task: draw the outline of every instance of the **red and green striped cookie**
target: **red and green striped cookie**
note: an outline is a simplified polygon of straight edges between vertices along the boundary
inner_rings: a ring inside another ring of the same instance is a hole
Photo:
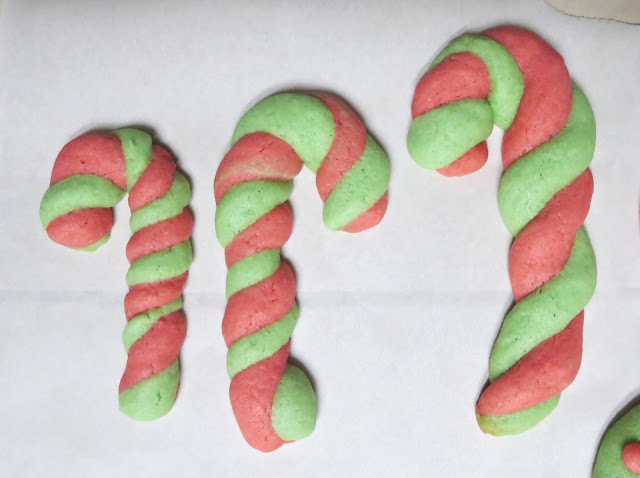
[[[182,307],[182,292],[192,260],[191,234],[193,226],[193,216],[187,208],[191,198],[191,188],[185,177],[178,171],[170,154],[158,146],[153,146],[150,135],[134,129],[119,129],[110,134],[87,133],[69,142],[60,152],[53,167],[50,185],[41,202],[40,211],[41,222],[50,238],[59,244],[82,251],[94,251],[108,240],[113,223],[112,208],[129,192],[128,200],[131,211],[130,226],[132,233],[126,252],[131,267],[125,277],[130,290],[125,298],[125,311],[128,322],[122,338],[129,358],[119,387],[120,408],[123,413],[138,420],[153,420],[165,414],[172,408],[178,389],[180,373],[178,356],[186,334],[186,322]]]
[[[328,229],[356,232],[375,226],[385,213],[390,170],[386,155],[367,133],[365,127],[352,110],[334,96],[321,93],[287,93],[268,97],[249,110],[240,120],[233,135],[232,147],[220,164],[214,181],[217,237],[224,249],[228,271],[226,287],[228,300],[222,324],[223,336],[228,347],[227,368],[231,378],[230,401],[242,434],[250,445],[263,452],[272,451],[287,442],[304,438],[314,430],[316,419],[316,398],[309,379],[298,367],[288,363],[290,338],[298,318],[295,278],[291,267],[281,259],[280,250],[289,238],[292,230],[292,214],[287,202],[292,190],[292,180],[301,170],[303,163],[316,174],[317,189],[324,203],[323,218]]]
[[[588,213],[593,189],[593,180],[589,167],[595,148],[595,122],[590,105],[582,91],[572,82],[562,57],[542,39],[533,33],[516,27],[500,27],[475,35],[464,35],[453,40],[437,57],[416,88],[412,106],[413,121],[407,138],[410,156],[421,166],[452,177],[467,174],[479,169],[487,159],[487,139],[495,124],[505,130],[502,146],[503,174],[498,193],[499,208],[506,227],[515,238],[509,254],[509,272],[515,304],[506,317],[492,350],[489,365],[490,384],[479,399],[476,408],[477,420],[482,430],[495,435],[516,434],[531,428],[545,418],[556,407],[561,393],[574,379],[581,364],[582,346],[583,310],[595,291],[596,263],[588,235],[582,225]]]
[[[632,478],[640,476],[640,405],[635,405],[613,424],[601,441],[593,471],[593,478]]]

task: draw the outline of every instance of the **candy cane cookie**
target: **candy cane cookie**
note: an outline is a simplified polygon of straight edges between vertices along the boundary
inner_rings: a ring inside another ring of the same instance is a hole
[[[593,478],[630,478],[640,476],[640,405],[635,405],[611,426],[603,438],[599,448],[593,471]]]
[[[122,413],[139,420],[153,420],[167,413],[175,401],[180,377],[179,352],[185,338],[186,322],[182,307],[182,292],[192,260],[191,232],[193,227],[193,216],[187,208],[192,195],[188,180],[178,171],[169,153],[160,147],[153,145],[150,135],[134,129],[119,129],[110,134],[89,133],[75,138],[61,150],[54,164],[49,188],[44,195],[40,208],[41,222],[50,238],[59,244],[82,251],[94,251],[108,240],[113,223],[112,209],[129,191],[128,202],[131,210],[130,225],[132,236],[125,251],[130,265],[126,278],[129,289],[124,301],[127,322],[122,339],[129,357],[119,387],[119,402]]]
[[[595,124],[590,105],[581,90],[572,83],[562,57],[536,34],[514,27],[500,27],[475,35],[464,35],[455,39],[439,54],[417,86],[412,105],[413,120],[408,137],[408,150],[414,161],[424,168],[437,170],[447,176],[465,175],[479,169],[487,159],[486,139],[492,131],[494,123],[505,131],[502,147],[503,174],[498,191],[499,208],[506,227],[514,237],[509,256],[509,272],[515,304],[506,317],[492,349],[489,365],[489,385],[479,398],[476,408],[478,423],[483,431],[496,435],[515,434],[527,430],[542,420],[556,407],[561,393],[574,379],[581,363],[582,347],[583,309],[593,295],[596,281],[596,263],[588,235],[582,225],[588,212],[593,189],[592,175],[588,168],[593,156],[595,144]]]
[[[222,324],[222,332],[228,349],[227,368],[231,380],[230,399],[233,411],[243,436],[252,447],[264,452],[275,450],[285,443],[306,437],[314,430],[316,418],[316,398],[309,380],[301,370],[288,362],[291,335],[298,318],[295,278],[291,267],[281,259],[280,251],[290,236],[292,229],[292,214],[287,201],[292,191],[292,179],[301,171],[303,163],[316,174],[317,189],[324,203],[323,220],[328,229],[356,232],[378,225],[386,210],[390,170],[386,155],[367,133],[365,127],[352,110],[334,96],[314,92],[277,94],[260,101],[241,118],[233,133],[232,146],[221,162],[214,181],[214,189],[217,206],[215,219],[217,238],[224,248],[228,272],[226,284],[227,303]]]

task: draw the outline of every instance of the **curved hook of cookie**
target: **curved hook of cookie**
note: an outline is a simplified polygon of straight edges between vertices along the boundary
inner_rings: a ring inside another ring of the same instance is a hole
[[[288,363],[290,338],[298,318],[295,279],[291,267],[281,260],[280,251],[290,236],[292,228],[292,214],[287,202],[292,190],[292,180],[305,165],[316,174],[317,189],[324,203],[323,216],[325,225],[330,229],[357,232],[373,227],[380,221],[386,209],[389,166],[386,156],[375,142],[367,135],[365,127],[352,110],[335,97],[322,93],[286,93],[265,98],[241,118],[233,135],[233,145],[220,164],[214,183],[216,204],[216,235],[224,249],[228,271],[226,287],[228,300],[222,324],[223,336],[228,347],[227,368],[231,379],[230,398],[233,410],[243,436],[251,446],[264,452],[275,450],[284,443],[309,436],[315,426],[317,408],[315,395],[309,379],[300,369]]]
[[[592,474],[593,478],[632,478],[640,475],[640,405],[635,405],[617,421],[610,428],[604,436],[600,445]]]
[[[179,173],[169,153],[158,146],[153,146],[150,135],[134,129],[119,129],[110,134],[85,134],[69,142],[60,152],[53,167],[50,186],[43,197],[40,208],[41,223],[52,240],[62,245],[81,251],[94,251],[107,241],[113,224],[113,207],[129,192],[131,238],[126,251],[130,266],[126,278],[129,290],[125,300],[125,312],[128,322],[123,334],[123,341],[129,357],[119,388],[120,410],[127,415],[137,420],[153,420],[167,413],[175,403],[179,382],[179,352],[186,334],[186,321],[182,308],[182,292],[192,259],[191,236],[193,218],[187,207],[191,197],[191,189],[185,177]]]
[[[583,224],[589,209],[594,180],[589,169],[595,146],[595,123],[589,103],[578,87],[573,85],[560,55],[535,34],[515,27],[501,27],[476,35],[464,35],[452,41],[438,56],[417,86],[412,106],[413,120],[408,138],[410,156],[422,167],[437,170],[447,176],[460,176],[478,170],[486,161],[488,152],[485,140],[491,133],[494,123],[505,131],[502,149],[504,172],[498,194],[500,212],[507,228],[515,238],[509,254],[509,273],[516,304],[505,319],[492,351],[490,361],[490,385],[481,395],[476,408],[478,422],[483,431],[496,435],[513,434],[525,431],[544,419],[557,405],[560,394],[575,378],[581,361],[583,309],[593,294],[596,277],[595,257]]]

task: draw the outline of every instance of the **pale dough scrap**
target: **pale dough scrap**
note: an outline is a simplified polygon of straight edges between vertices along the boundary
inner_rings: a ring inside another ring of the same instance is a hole
[[[609,0],[605,1],[601,0],[545,0],[553,7],[571,15],[595,18],[611,19],[633,24],[640,24],[640,0]]]

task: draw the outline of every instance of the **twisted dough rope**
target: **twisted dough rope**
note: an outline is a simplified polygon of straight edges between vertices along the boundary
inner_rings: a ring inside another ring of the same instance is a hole
[[[635,405],[616,422],[606,433],[600,445],[593,471],[593,478],[630,478],[640,476],[640,405]]]
[[[51,183],[42,200],[40,208],[41,221],[51,240],[77,250],[94,251],[108,240],[113,223],[112,209],[129,190],[130,222],[132,235],[125,252],[131,265],[126,277],[129,291],[125,298],[125,311],[128,322],[123,333],[123,341],[128,354],[127,364],[119,386],[119,402],[121,411],[136,420],[152,420],[167,413],[175,401],[179,383],[179,352],[185,337],[186,322],[182,307],[182,291],[192,259],[191,234],[194,219],[187,207],[191,197],[190,185],[184,176],[178,172],[170,154],[159,146],[153,146],[150,135],[134,129],[119,129],[110,134],[86,134],[74,139],[63,148],[56,159],[51,176]]]
[[[593,294],[596,280],[595,257],[587,234],[582,225],[589,209],[593,188],[592,176],[588,166],[592,159],[595,145],[595,123],[589,103],[579,88],[572,84],[562,57],[534,33],[512,27],[501,27],[476,35],[464,35],[454,40],[440,53],[416,88],[412,108],[413,122],[407,139],[410,156],[421,166],[451,176],[467,174],[480,168],[487,159],[486,139],[490,134],[494,123],[505,131],[502,147],[503,174],[498,195],[500,212],[507,228],[515,238],[509,254],[509,273],[516,304],[506,317],[492,350],[489,366],[490,385],[479,398],[476,409],[478,422],[483,431],[496,435],[515,434],[529,429],[546,417],[557,405],[560,394],[574,379],[580,366],[582,351],[583,309]]]
[[[299,368],[287,363],[291,336],[298,315],[295,280],[291,267],[280,259],[280,250],[291,235],[292,214],[287,202],[292,190],[292,180],[300,171],[303,163],[316,174],[316,186],[324,203],[323,218],[328,229],[358,232],[375,226],[385,213],[390,170],[387,158],[352,110],[332,95],[316,92],[305,94],[280,94],[264,99],[242,117],[233,134],[232,147],[219,166],[214,183],[216,209],[216,232],[219,241],[224,248],[228,272],[226,285],[228,302],[222,324],[223,335],[228,348],[227,367],[231,380],[230,401],[242,434],[251,446],[264,452],[275,450],[284,443],[306,437],[314,430],[316,417],[316,400],[310,381]]]

